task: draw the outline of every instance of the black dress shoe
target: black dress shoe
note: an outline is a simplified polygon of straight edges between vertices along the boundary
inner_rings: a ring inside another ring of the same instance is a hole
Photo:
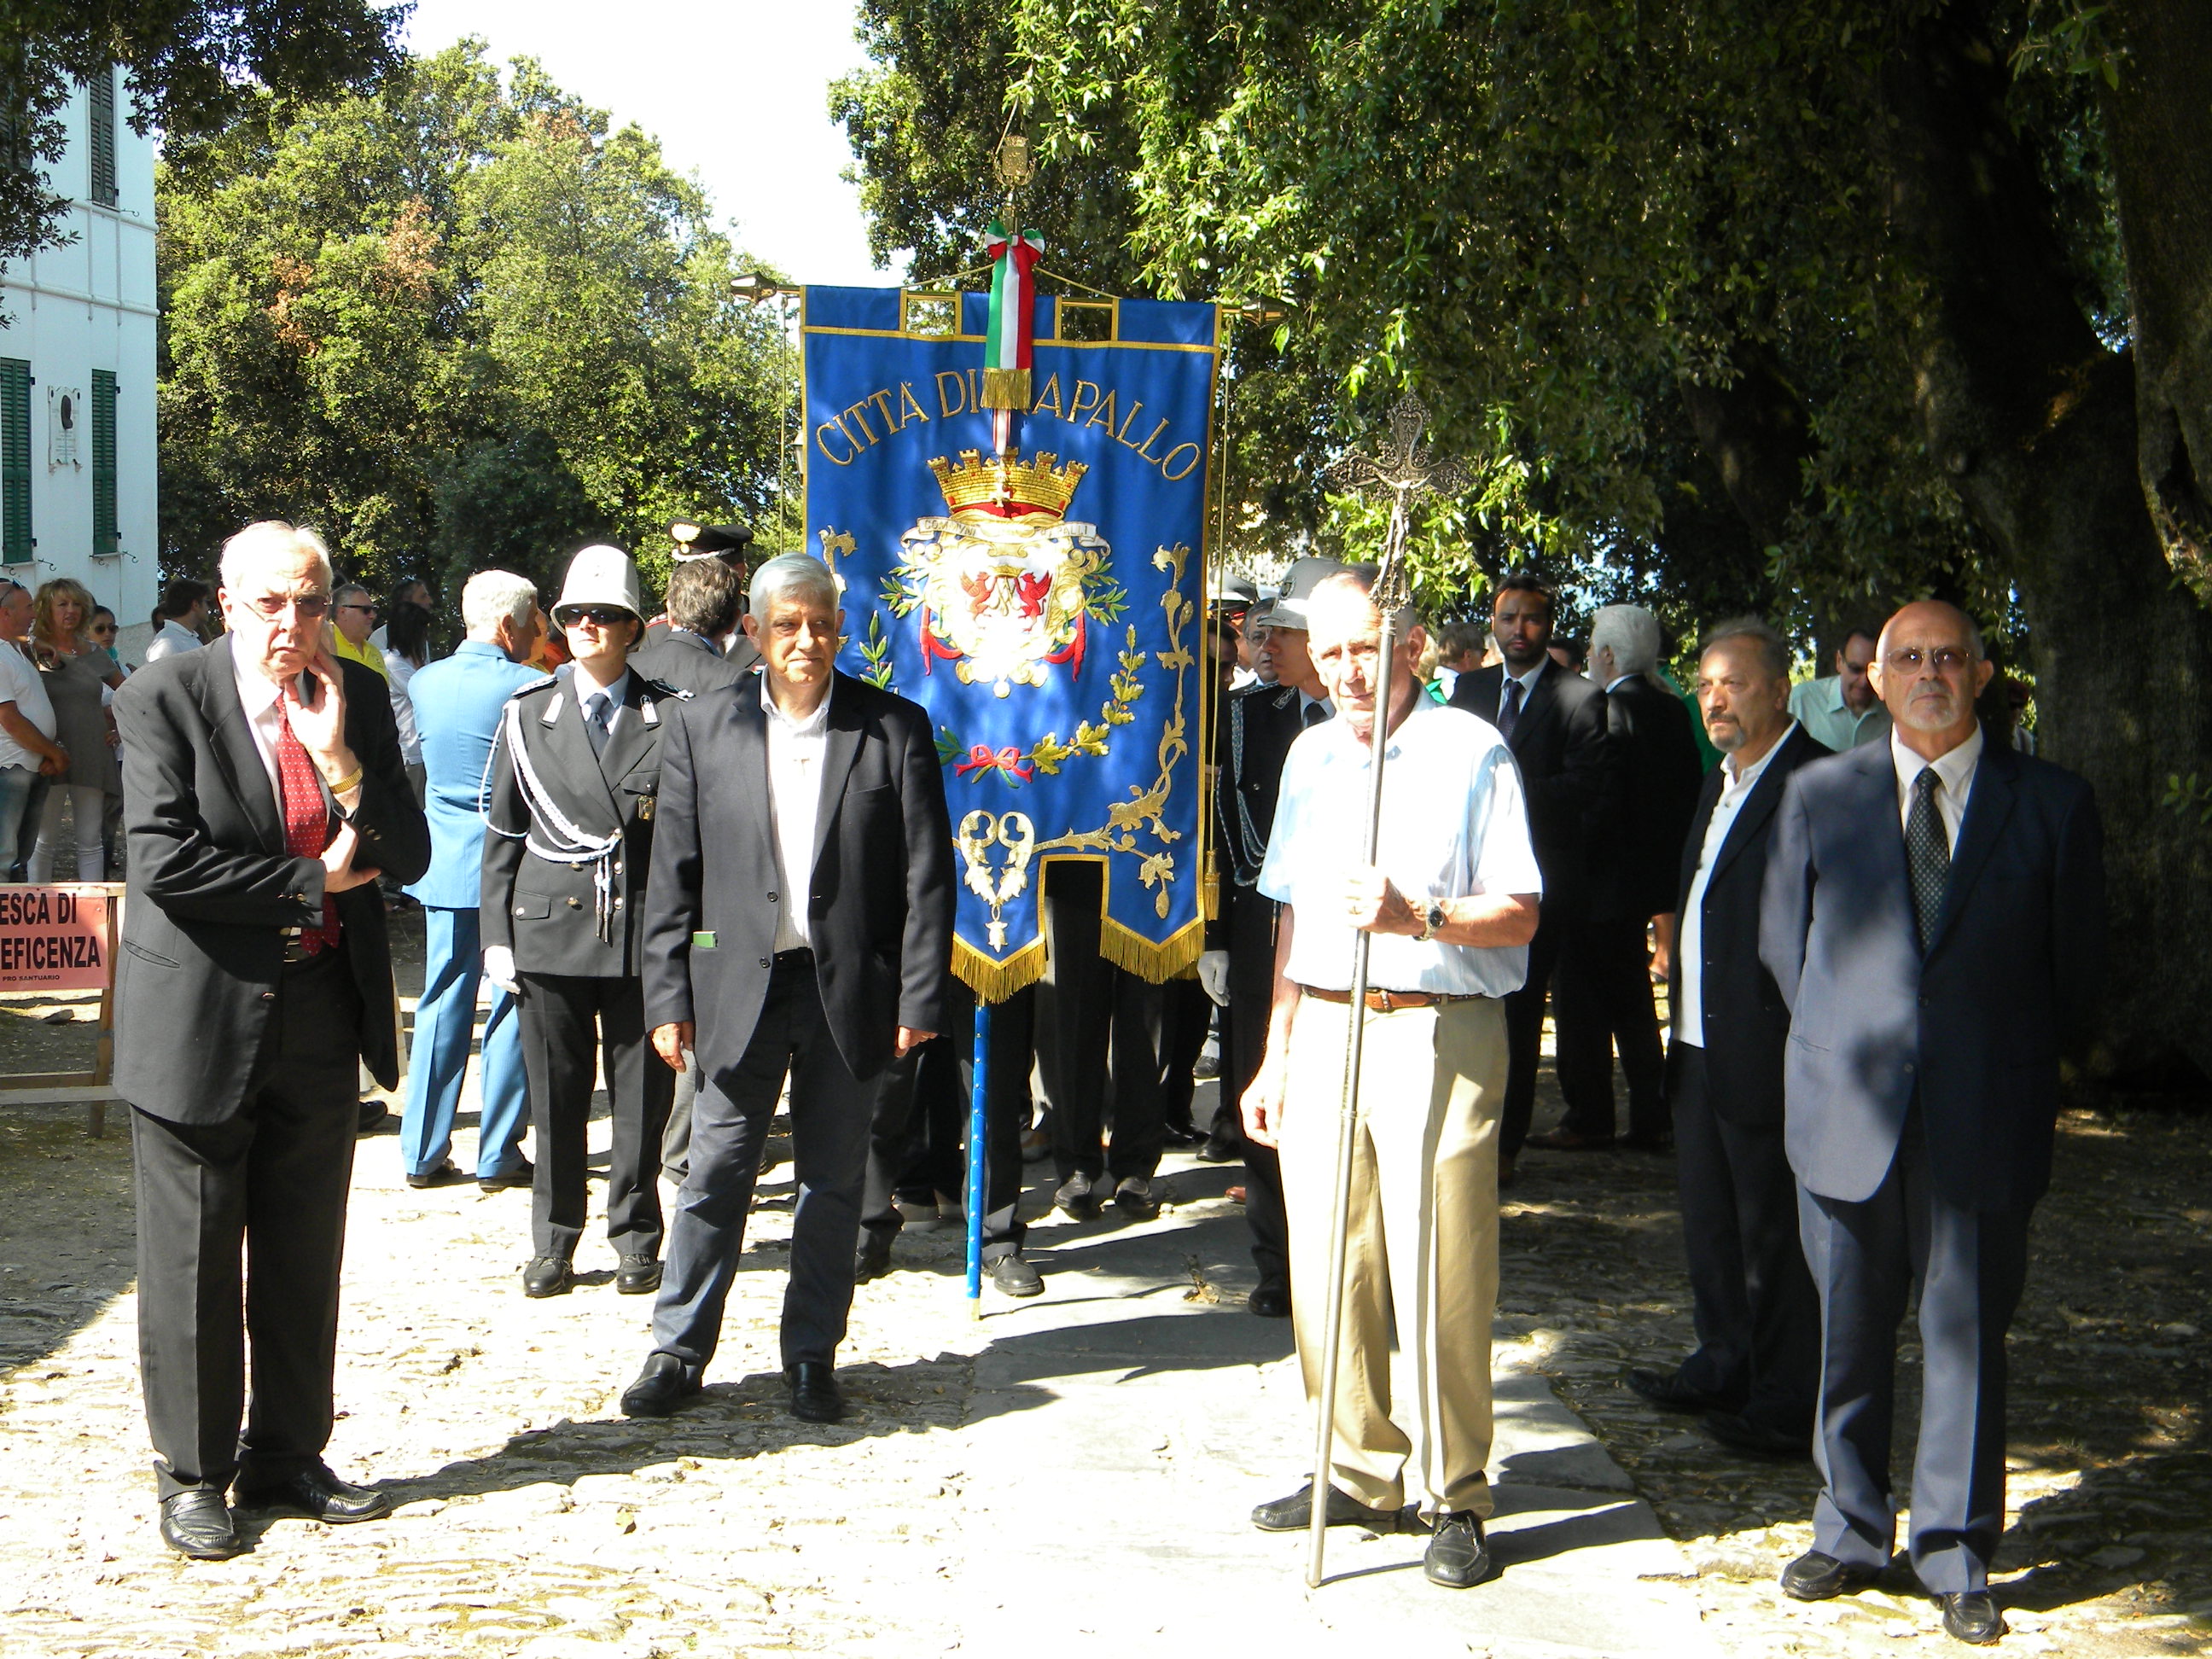
[[[1090,1219],[1100,1214],[1100,1201],[1097,1190],[1097,1182],[1089,1176],[1079,1172],[1071,1176],[1055,1190],[1054,1202],[1065,1213],[1076,1219]]]
[[[1985,1590],[1940,1594],[1936,1598],[1942,1612],[1942,1628],[1948,1635],[1960,1641],[1974,1644],[1986,1644],[1996,1642],[2007,1627],[1990,1593]]]
[[[319,1463],[277,1486],[237,1490],[237,1507],[243,1512],[261,1515],[289,1514],[303,1516],[331,1525],[350,1524],[376,1520],[390,1514],[394,1504],[390,1493],[344,1482]]]
[[[392,1115],[388,1107],[381,1099],[372,1098],[360,1102],[357,1121],[357,1134],[367,1134],[379,1128]]]
[[[1332,1527],[1354,1524],[1384,1534],[1399,1531],[1401,1518],[1399,1510],[1369,1507],[1331,1486],[1327,1497],[1326,1524]],[[1296,1494],[1256,1506],[1252,1512],[1252,1522],[1258,1529],[1273,1532],[1306,1530],[1311,1521],[1312,1485],[1310,1481]]]
[[[1195,1155],[1200,1161],[1209,1164],[1228,1164],[1241,1161],[1243,1151],[1235,1139],[1211,1133],[1198,1149]]]
[[[1664,1373],[1638,1366],[1628,1372],[1626,1381],[1630,1389],[1651,1404],[1666,1410],[1690,1413],[1719,1413],[1734,1410],[1733,1403],[1698,1389],[1680,1380],[1680,1370]]]
[[[568,1292],[574,1286],[573,1266],[568,1259],[556,1256],[534,1257],[526,1266],[522,1274],[524,1294],[529,1297],[540,1298]]]
[[[1045,1287],[1042,1279],[1036,1267],[1018,1254],[1009,1254],[990,1263],[990,1277],[995,1288],[1010,1297],[1026,1298],[1042,1294]]]
[[[216,1560],[229,1559],[240,1553],[243,1548],[222,1493],[204,1489],[180,1492],[161,1502],[160,1533],[164,1541],[173,1549],[192,1559]]]
[[[1148,1178],[1131,1176],[1121,1179],[1115,1187],[1112,1200],[1117,1210],[1133,1220],[1148,1220],[1158,1217],[1162,1205]]]
[[[828,1362],[802,1361],[786,1367],[790,1414],[804,1422],[829,1425],[840,1421],[845,1414],[845,1403],[835,1379],[833,1365]]]
[[[1716,1411],[1704,1414],[1699,1422],[1707,1433],[1730,1450],[1765,1459],[1799,1461],[1809,1459],[1811,1453],[1809,1434],[1793,1435],[1735,1413]]]
[[[535,1171],[533,1164],[527,1160],[522,1160],[513,1169],[489,1176],[479,1175],[477,1178],[480,1190],[488,1194],[505,1189],[530,1188],[533,1184]]]
[[[1808,1601],[1824,1600],[1866,1587],[1881,1577],[1878,1570],[1863,1565],[1846,1563],[1819,1551],[1809,1551],[1787,1565],[1779,1578],[1780,1586],[1792,1599]]]
[[[856,1250],[854,1267],[854,1283],[863,1285],[886,1275],[891,1270],[892,1248],[890,1237],[870,1231],[863,1231]]]
[[[1164,1144],[1168,1147],[1179,1150],[1199,1146],[1206,1141],[1207,1136],[1190,1124],[1168,1126],[1164,1137]]]
[[[1491,1559],[1480,1519],[1470,1511],[1441,1513],[1435,1521],[1433,1533],[1424,1558],[1424,1574],[1430,1583],[1449,1588],[1469,1588],[1481,1582],[1491,1571]]]
[[[638,1377],[621,1397],[620,1407],[625,1416],[635,1418],[661,1418],[668,1415],[701,1389],[697,1377],[690,1374],[683,1361],[672,1354],[656,1352],[649,1356]]]
[[[654,1255],[644,1254],[625,1254],[621,1255],[614,1282],[616,1291],[620,1294],[639,1295],[657,1291],[662,1282],[662,1264]]]
[[[1258,1285],[1249,1294],[1247,1305],[1249,1311],[1257,1316],[1272,1319],[1287,1318],[1292,1313],[1290,1290],[1285,1285],[1268,1283]]]
[[[407,1186],[412,1188],[426,1188],[459,1184],[465,1178],[449,1158],[430,1170],[408,1174],[405,1177]]]

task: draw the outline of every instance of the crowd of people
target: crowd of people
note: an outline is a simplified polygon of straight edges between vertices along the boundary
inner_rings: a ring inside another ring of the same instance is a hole
[[[1101,954],[1099,868],[1070,860],[1042,872],[1045,976],[993,1010],[981,1210],[990,1278],[1013,1297],[1046,1289],[1024,1245],[1024,1162],[1050,1159],[1053,1205],[1073,1218],[1156,1216],[1166,1150],[1241,1166],[1260,1316],[1290,1319],[1310,1392],[1319,1389],[1342,1081],[1354,1021],[1364,1033],[1332,1467],[1253,1515],[1257,1526],[1423,1524],[1431,1581],[1464,1588],[1489,1573],[1490,1326],[1498,1291],[1498,1199],[1530,1154],[1672,1153],[1695,1299],[1697,1351],[1628,1382],[1740,1453],[1817,1460],[1824,1481],[1813,1548],[1783,1576],[1787,1594],[1814,1600],[1862,1586],[1890,1559],[1899,1506],[1888,1474],[1896,1328],[1916,1289],[1928,1371],[1908,1549],[1954,1637],[1987,1642],[2002,1627],[1986,1587],[2003,1512],[2003,1332],[2021,1288],[2027,1216],[2048,1182],[2059,1046],[2092,999],[2103,927],[2098,819],[2085,786],[2028,755],[1972,620],[1931,602],[1848,631],[1829,675],[1792,687],[1788,641],[1756,617],[1710,629],[1688,689],[1667,678],[1659,620],[1634,605],[1601,608],[1581,652],[1556,638],[1557,595],[1534,574],[1504,577],[1479,622],[1394,621],[1387,665],[1371,568],[1301,558],[1269,595],[1228,584],[1212,606],[1218,686],[1208,808],[1220,896],[1194,971],[1157,984]],[[621,550],[583,549],[549,611],[524,577],[479,571],[459,596],[466,639],[434,660],[428,590],[410,583],[380,611],[307,532],[264,523],[225,546],[217,645],[197,650],[207,590],[173,583],[148,666],[128,682],[95,641],[82,593],[5,594],[0,630],[46,641],[37,672],[94,710],[113,697],[131,854],[117,1085],[133,1110],[141,1196],[142,1346],[167,1540],[191,1556],[239,1547],[227,1499],[342,1522],[385,1513],[388,1499],[329,1473],[330,1380],[356,1061],[389,1088],[398,1077],[380,875],[424,909],[426,951],[399,1143],[409,1184],[531,1189],[526,1297],[570,1294],[591,1220],[585,1133],[598,1079],[613,1119],[603,1212],[617,1293],[654,1297],[649,1348],[622,1407],[636,1417],[681,1410],[711,1364],[771,1120],[787,1094],[799,1196],[781,1338],[791,1411],[813,1423],[843,1414],[834,1366],[856,1286],[893,1269],[899,1231],[958,1216],[975,1002],[949,972],[955,874],[944,782],[925,710],[835,669],[844,617],[836,577],[805,554],[746,564],[744,532],[692,528],[656,617]],[[485,981],[475,1169],[453,1163],[453,1127]],[[1547,1013],[1565,1116],[1532,1132]],[[1366,779],[1379,744],[1386,762],[1377,855],[1362,860]],[[0,729],[46,763],[21,695]],[[1365,1006],[1352,1006],[1353,941],[1369,936]],[[1193,1121],[1199,1075],[1219,1077],[1218,1109]]]

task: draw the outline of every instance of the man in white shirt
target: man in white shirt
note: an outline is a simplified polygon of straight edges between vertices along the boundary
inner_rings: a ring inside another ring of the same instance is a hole
[[[25,647],[35,609],[29,589],[0,577],[0,879],[18,880],[38,815],[31,809],[44,793],[42,780],[67,771],[68,753],[55,742],[56,717],[41,678]]]
[[[654,1310],[653,1350],[621,1403],[629,1416],[664,1416],[696,1395],[718,1345],[763,1145],[787,1079],[799,1193],[780,1340],[792,1413],[805,1422],[836,1422],[845,1410],[833,1370],[852,1301],[872,1106],[888,1066],[946,1029],[956,877],[942,773],[925,709],[834,668],[843,617],[836,579],[818,559],[794,553],[767,561],[753,578],[746,630],[762,653],[763,678],[714,691],[672,712],[662,751],[654,866],[644,915],[646,1007],[656,1052],[674,1069],[695,1049],[701,1072],[686,1176],[671,1230],[666,1276]],[[987,1213],[1012,1204],[1013,1194],[991,1192]]]
[[[1468,713],[1430,703],[1413,672],[1426,635],[1409,613],[1395,643],[1391,708],[1377,711],[1381,617],[1369,599],[1374,573],[1356,568],[1322,583],[1310,608],[1311,651],[1338,714],[1292,744],[1258,889],[1282,904],[1267,1050],[1242,1103],[1247,1135],[1278,1148],[1290,1229],[1293,1323],[1309,1398],[1317,1391],[1322,1364],[1340,1095],[1352,1018],[1365,1022],[1361,1076],[1333,1465],[1304,1491],[1255,1510],[1254,1524],[1270,1531],[1307,1526],[1317,1485],[1326,1495],[1328,1522],[1395,1529],[1410,1487],[1433,1529],[1424,1566],[1430,1581],[1456,1589],[1480,1582],[1490,1565],[1481,1524],[1492,1508],[1485,1471],[1491,1443],[1490,1335],[1498,1274],[1497,1141],[1508,1056],[1501,999],[1521,986],[1542,890],[1516,764],[1495,727]],[[1361,865],[1374,721],[1389,719],[1381,835],[1376,866]],[[1414,1439],[1393,1423],[1389,1346],[1394,1322],[1403,1346]],[[1349,1006],[1354,941],[1361,930],[1371,934],[1367,1008]]]
[[[1789,712],[1817,742],[1836,753],[1887,737],[1893,728],[1892,716],[1877,694],[1869,672],[1875,653],[1879,629],[1869,623],[1853,628],[1834,655],[1835,673],[1796,685],[1790,691]]]
[[[1784,1146],[1784,1054],[1789,1035],[1789,1014],[1758,952],[1762,888],[1773,817],[1790,773],[1829,753],[1787,714],[1789,651],[1780,634],[1748,617],[1719,624],[1705,639],[1697,682],[1701,715],[1723,762],[1705,776],[1679,862],[1680,936],[1669,983],[1674,1024],[1668,1078],[1698,1347],[1674,1370],[1631,1370],[1630,1387],[1662,1409],[1704,1414],[1706,1430],[1734,1449],[1802,1459],[1809,1448],[1819,1351],[1817,1298],[1798,1243],[1796,1186]]]
[[[191,579],[180,578],[171,581],[164,587],[160,610],[161,626],[149,642],[145,655],[146,663],[202,648],[210,590],[205,583]]]

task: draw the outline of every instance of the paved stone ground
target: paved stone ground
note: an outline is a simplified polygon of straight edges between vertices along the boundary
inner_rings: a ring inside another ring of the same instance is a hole
[[[782,1415],[773,1345],[792,1195],[787,1164],[771,1170],[706,1401],[663,1424],[625,1422],[615,1401],[644,1353],[648,1305],[613,1294],[605,1243],[586,1243],[576,1294],[531,1303],[515,1287],[527,1249],[526,1194],[405,1188],[388,1133],[360,1146],[331,1462],[342,1474],[391,1482],[404,1506],[389,1522],[341,1530],[280,1520],[235,1562],[187,1565],[160,1547],[136,1389],[126,1143],[88,1141],[67,1114],[0,1112],[0,1654],[647,1659],[647,1656],[1139,1650],[1158,1639],[1313,1650],[1359,1641],[1413,1655],[1861,1655],[1912,1642],[1943,1650],[1929,1607],[1905,1584],[1812,1608],[1782,1602],[1771,1573],[1802,1543],[1809,1475],[1732,1459],[1644,1409],[1619,1383],[1627,1363],[1665,1363],[1688,1340],[1678,1238],[1663,1163],[1627,1156],[1531,1161],[1509,1207],[1499,1355],[1499,1580],[1459,1595],[1420,1583],[1418,1538],[1333,1534],[1329,1584],[1304,1589],[1303,1540],[1253,1534],[1243,1512],[1300,1479],[1310,1439],[1282,1327],[1241,1309],[1251,1278],[1224,1171],[1176,1161],[1168,1212],[1148,1226],[1043,1224],[1031,1236],[1050,1293],[969,1320],[951,1232],[902,1239],[901,1273],[860,1292],[842,1367],[855,1414],[836,1429],[807,1428]],[[2079,1121],[2019,1344],[2017,1525],[2008,1547],[2014,1650],[2115,1656],[2206,1650],[2212,1475],[2201,1442],[2208,1214],[2131,1171],[2203,1181],[2202,1120]]]

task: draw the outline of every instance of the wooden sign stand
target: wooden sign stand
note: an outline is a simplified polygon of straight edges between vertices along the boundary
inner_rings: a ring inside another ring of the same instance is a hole
[[[94,1065],[89,1072],[0,1074],[0,1104],[86,1103],[88,1112],[88,1130],[91,1139],[103,1139],[107,1103],[118,1097],[110,1085],[113,1063],[116,959],[125,888],[122,883],[63,883],[46,885],[66,893],[99,895],[106,898],[104,923],[100,933],[105,980],[100,991]],[[15,987],[0,969],[0,990],[37,991],[37,985]]]

